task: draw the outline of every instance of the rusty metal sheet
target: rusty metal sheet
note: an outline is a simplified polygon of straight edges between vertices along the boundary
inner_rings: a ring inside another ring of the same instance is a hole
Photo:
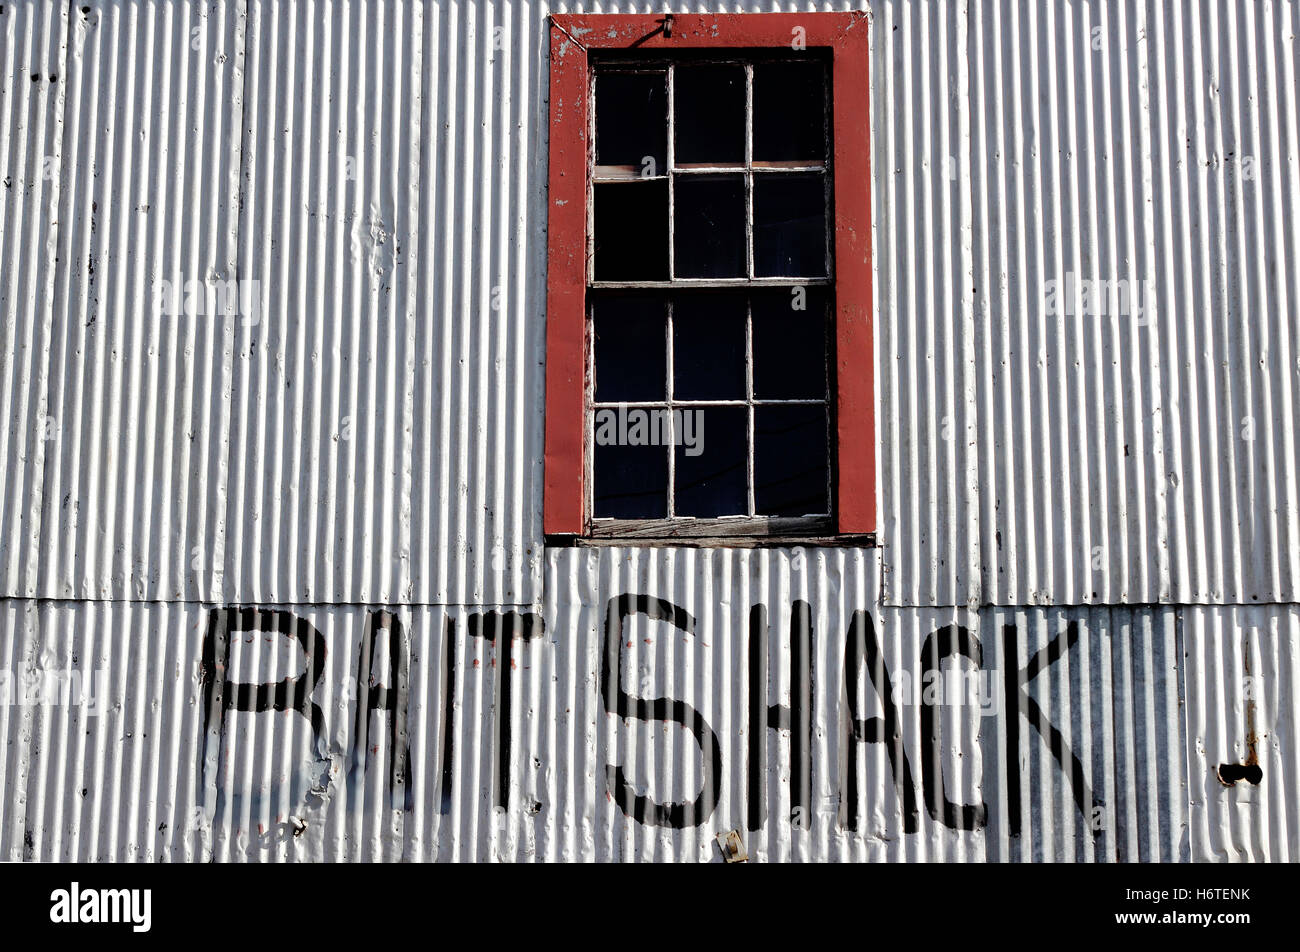
[[[1295,861],[1300,855],[1300,804],[1294,794],[1300,762],[1294,742],[1300,719],[1295,690],[1300,677],[1300,608],[1289,606],[1188,607],[1182,610],[1183,637],[1187,647],[1186,669],[1188,790],[1193,853],[1198,859],[1218,861]]]

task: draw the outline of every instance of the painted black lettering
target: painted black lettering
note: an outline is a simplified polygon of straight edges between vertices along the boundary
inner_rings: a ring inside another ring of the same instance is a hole
[[[440,813],[448,816],[451,812],[453,797],[454,719],[456,646],[456,626],[453,618],[447,617],[444,631],[442,665],[442,690],[443,706],[442,719]]]
[[[802,828],[808,828],[811,820],[812,790],[812,713],[815,695],[815,681],[812,646],[812,611],[809,602],[797,600],[791,604],[789,658],[791,706],[766,704],[769,690],[769,634],[767,607],[759,603],[751,608],[748,647],[749,695],[747,748],[748,760],[748,795],[747,826],[750,831],[760,829],[766,812],[765,781],[767,765],[765,728],[791,731],[791,821]]]
[[[204,702],[204,728],[205,740],[202,768],[205,784],[209,775],[214,778],[224,733],[225,713],[230,710],[249,712],[294,711],[305,717],[311,725],[315,744],[323,752],[325,729],[323,711],[311,698],[325,668],[326,645],[323,636],[305,620],[286,610],[232,606],[211,609],[200,665],[200,677]],[[246,631],[272,632],[298,640],[307,662],[304,671],[295,677],[259,684],[227,681],[231,634]]]
[[[650,721],[674,721],[691,732],[702,750],[704,765],[703,787],[694,801],[658,803],[646,795],[638,795],[627,780],[621,765],[606,765],[607,785],[622,811],[639,822],[679,829],[698,825],[711,815],[719,798],[717,779],[722,773],[721,752],[717,737],[701,714],[685,702],[664,698],[644,699],[631,696],[622,687],[620,677],[624,619],[637,613],[667,623],[694,635],[695,621],[684,609],[664,600],[642,595],[623,594],[612,598],[607,605],[604,647],[602,658],[601,687],[604,709],[621,717]]]
[[[841,793],[840,822],[843,827],[856,831],[860,829],[859,793],[857,778],[861,742],[885,744],[903,811],[904,833],[918,832],[920,819],[911,767],[904,745],[890,676],[876,638],[873,620],[867,611],[859,610],[853,614],[845,646],[844,671],[846,694],[845,756]],[[861,673],[863,666],[881,703],[882,715],[861,719],[857,702]]]
[[[747,665],[749,682],[747,736],[747,830],[752,831],[760,830],[764,816],[767,763],[767,742],[766,729],[768,725],[768,624],[766,607],[760,603],[751,607],[749,619],[749,632],[747,644]]]
[[[494,806],[508,810],[512,755],[511,723],[513,703],[513,670],[515,666],[515,640],[520,639],[525,641],[542,636],[544,629],[542,618],[535,613],[489,612],[468,616],[468,630],[471,637],[482,638],[492,642],[496,651],[496,663],[494,679],[494,693],[493,748],[496,754],[494,794]]]
[[[1068,768],[1073,798],[1084,817],[1091,821],[1094,804],[1081,761],[1066,745],[1062,734],[1048,719],[1035,700],[1026,691],[1027,684],[1074,646],[1079,634],[1077,622],[1069,622],[1065,631],[1031,657],[1024,668],[1017,670],[1018,658],[1016,626],[1008,625],[1003,627],[1006,700],[1007,762],[1008,807],[1010,834],[1019,837],[1021,830],[1020,764],[1019,757],[1020,731],[1019,718],[1022,712],[1028,722],[1048,743],[1051,753],[1064,770]],[[1095,834],[1101,830],[1090,826]]]
[[[920,705],[922,754],[919,769],[922,775],[923,793],[929,815],[952,829],[971,830],[982,828],[987,823],[987,804],[983,802],[977,805],[965,804],[959,805],[947,798],[938,746],[939,742],[934,705],[922,699]],[[946,625],[927,635],[922,648],[922,685],[930,672],[939,672],[942,660],[953,655],[968,658],[979,672],[982,665],[982,648],[978,639],[964,626]]]
[[[413,804],[410,790],[409,745],[407,718],[409,691],[409,664],[407,643],[400,620],[391,611],[377,610],[368,613],[358,656],[356,679],[356,714],[352,771],[364,773],[370,749],[370,727],[372,713],[381,712],[386,716],[388,731],[389,768],[388,787],[390,794],[402,808],[409,809]],[[388,672],[376,670],[376,643],[380,632],[387,634]]]

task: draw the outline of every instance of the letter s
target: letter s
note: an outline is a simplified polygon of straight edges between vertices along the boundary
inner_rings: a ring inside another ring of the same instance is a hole
[[[683,631],[694,634],[695,620],[683,609],[667,601],[642,595],[623,594],[610,599],[607,608],[601,679],[602,701],[606,712],[647,721],[675,721],[691,732],[702,750],[704,765],[704,787],[694,801],[658,803],[648,796],[637,794],[627,780],[621,765],[606,765],[607,784],[620,808],[639,822],[679,829],[698,825],[710,816],[717,804],[720,794],[716,781],[722,770],[720,745],[716,736],[702,715],[687,703],[666,698],[644,699],[631,696],[622,687],[620,677],[624,619],[635,614],[666,622]]]

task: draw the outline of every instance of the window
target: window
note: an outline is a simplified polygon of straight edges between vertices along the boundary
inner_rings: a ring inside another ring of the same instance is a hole
[[[562,16],[552,17],[545,524],[547,535],[661,538],[857,534],[874,532],[874,435],[870,322],[870,225],[867,165],[866,17],[861,14],[759,14],[719,16]]]

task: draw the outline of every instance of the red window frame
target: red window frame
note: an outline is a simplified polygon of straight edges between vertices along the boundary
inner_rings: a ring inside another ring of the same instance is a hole
[[[550,88],[544,510],[543,528],[546,535],[584,535],[589,528],[585,460],[586,408],[586,271],[590,85],[589,49],[677,50],[790,47],[800,28],[806,46],[832,50],[836,384],[836,531],[843,535],[875,532],[875,450],[872,306],[869,101],[866,83],[869,55],[867,14],[843,13],[672,15],[667,32],[664,15],[551,15],[550,20]]]

